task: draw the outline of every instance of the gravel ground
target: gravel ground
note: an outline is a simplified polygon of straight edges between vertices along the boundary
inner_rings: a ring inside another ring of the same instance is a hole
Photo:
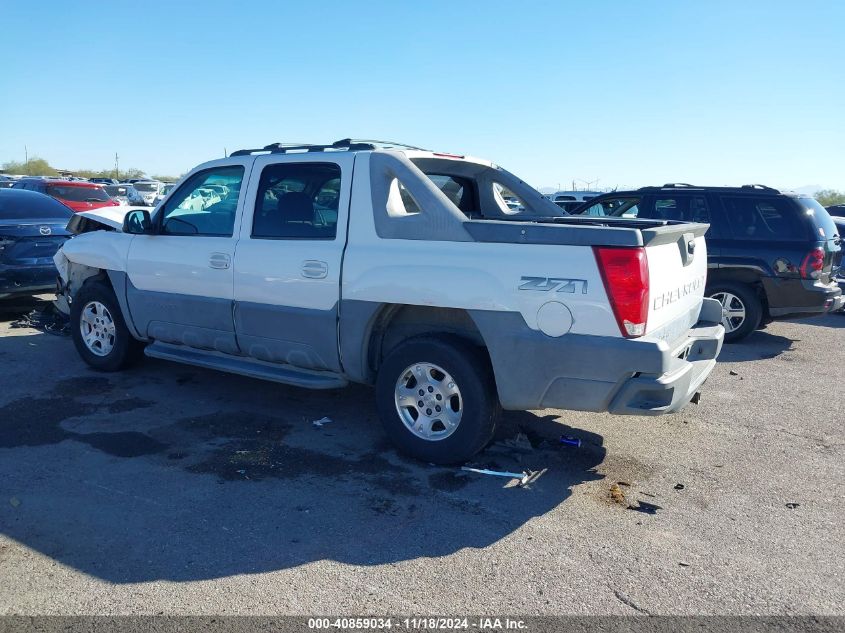
[[[533,485],[518,489],[505,480],[414,463],[395,454],[380,431],[369,388],[311,392],[149,359],[128,372],[105,375],[87,370],[68,339],[14,324],[22,310],[4,305],[0,319],[0,614],[456,614],[479,613],[552,614],[845,614],[844,448],[840,389],[845,377],[845,315],[776,323],[741,344],[726,347],[698,405],[666,418],[624,417],[552,410],[507,414],[498,434],[500,442],[524,433],[532,445],[519,449],[500,443],[478,456],[481,464],[509,469],[548,469]],[[562,433],[582,439],[581,449],[555,446]],[[652,514],[632,509],[642,502],[660,507]],[[610,497],[614,483],[625,498],[621,504]],[[318,429],[311,422],[326,416],[333,421]]]

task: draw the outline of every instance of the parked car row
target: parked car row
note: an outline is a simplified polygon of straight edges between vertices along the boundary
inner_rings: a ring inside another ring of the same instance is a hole
[[[101,178],[89,179],[67,179],[36,177],[24,177],[10,182],[9,188],[21,189],[43,193],[55,198],[75,211],[89,210],[106,206],[153,206],[163,199],[165,189],[170,184],[148,179],[134,179],[120,184],[114,179]]]

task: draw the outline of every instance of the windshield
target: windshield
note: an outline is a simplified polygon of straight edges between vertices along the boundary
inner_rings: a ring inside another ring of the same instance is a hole
[[[801,197],[796,200],[806,212],[814,221],[815,232],[818,237],[825,240],[832,239],[834,235],[840,234],[837,227],[827,210],[815,199],[810,197]]]
[[[41,195],[15,191],[7,191],[3,190],[0,194],[0,220],[21,219],[45,219],[49,218],[68,219],[73,216],[73,212],[61,203],[50,197]]]
[[[128,191],[126,186],[108,185],[103,188],[110,196],[127,196]]]
[[[138,191],[145,192],[158,192],[158,183],[146,182],[135,182],[134,186]]]
[[[76,202],[81,202],[85,201],[94,202],[101,202],[109,201],[109,197],[102,187],[93,187],[66,185],[49,185],[46,190],[47,194],[56,198]]]

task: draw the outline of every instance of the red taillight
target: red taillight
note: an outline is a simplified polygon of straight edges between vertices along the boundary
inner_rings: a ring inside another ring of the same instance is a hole
[[[800,268],[801,277],[805,279],[818,279],[821,275],[822,270],[824,266],[824,250],[821,248],[815,248],[808,253],[805,257]]]
[[[646,331],[649,297],[649,278],[647,258],[644,248],[593,247],[606,292],[622,335],[627,338],[642,336]]]

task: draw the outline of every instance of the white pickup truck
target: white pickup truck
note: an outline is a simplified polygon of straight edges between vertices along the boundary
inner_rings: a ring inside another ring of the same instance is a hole
[[[331,390],[353,382],[375,385],[376,404],[387,433],[400,450],[425,461],[450,464],[469,459],[491,439],[500,409],[519,410],[551,407],[622,414],[662,414],[678,410],[693,399],[713,367],[722,344],[721,305],[703,297],[707,267],[705,225],[619,218],[561,217],[560,209],[518,178],[488,161],[403,146],[346,139],[330,145],[291,146],[276,144],[202,164],[186,175],[153,212],[136,209],[118,218],[95,212],[78,214],[68,226],[75,234],[54,257],[60,274],[59,291],[71,316],[73,339],[81,357],[94,369],[115,372],[142,354],[302,387]],[[504,199],[518,199],[517,212]]]

